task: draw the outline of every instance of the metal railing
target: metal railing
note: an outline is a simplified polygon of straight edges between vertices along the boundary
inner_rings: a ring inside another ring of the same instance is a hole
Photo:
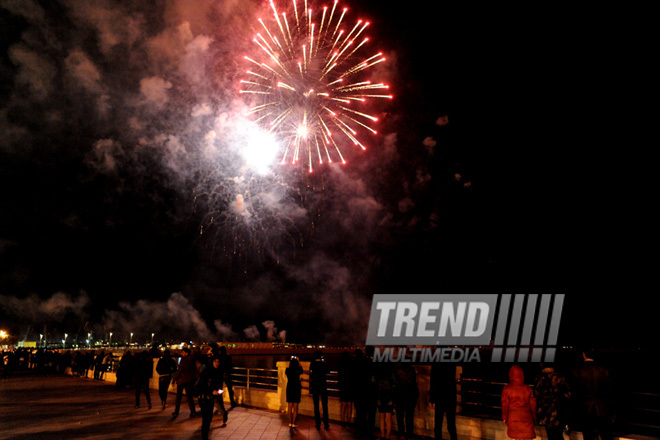
[[[255,388],[276,391],[278,387],[278,369],[251,368],[238,366],[233,368],[232,377],[233,385],[245,387],[246,389]],[[327,377],[328,391],[328,396],[339,396],[338,375],[337,371],[330,371]],[[303,371],[301,378],[302,390],[309,390],[309,371]]]

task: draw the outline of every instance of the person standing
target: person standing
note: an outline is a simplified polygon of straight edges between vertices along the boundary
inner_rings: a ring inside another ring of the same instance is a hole
[[[286,396],[286,400],[288,404],[289,423],[289,427],[294,428],[298,427],[296,423],[297,419],[299,405],[301,398],[301,393],[302,387],[300,377],[303,371],[296,356],[292,356],[289,365],[285,370],[285,374],[287,377]]]
[[[119,362],[119,365],[116,376],[117,378],[115,386],[121,388],[125,388],[129,387],[132,383],[133,379],[132,379],[134,367],[134,358],[132,352],[128,349],[121,358]]]
[[[431,368],[429,395],[429,401],[434,407],[434,435],[436,440],[442,440],[442,432],[443,420],[446,416],[447,428],[451,440],[457,440],[456,417],[457,392],[456,377],[456,365],[452,363],[434,363]]]
[[[389,363],[379,363],[375,370],[375,375],[377,394],[377,407],[379,415],[380,433],[381,440],[389,440],[392,428],[392,417],[394,410],[393,371]]]
[[[100,374],[100,380],[103,380],[104,378],[105,373],[108,372],[112,371],[112,366],[114,359],[112,352],[109,351],[104,357],[102,363],[102,368]]]
[[[104,355],[103,351],[99,351],[94,358],[94,371],[93,376],[95,380],[101,380],[102,374],[102,367],[104,356]]]
[[[234,398],[233,381],[233,364],[231,355],[228,354],[225,346],[224,345],[219,348],[220,352],[220,356],[222,368],[224,372],[224,377],[225,385],[227,389],[229,396],[230,407],[233,408],[237,406],[237,404]]]
[[[566,403],[570,397],[570,392],[567,384],[563,377],[558,374],[552,366],[542,366],[542,370],[535,383],[534,394],[537,404],[537,423],[544,426],[547,434],[548,440],[563,440],[563,428],[565,424]]]
[[[354,363],[350,355],[347,351],[341,353],[338,371],[339,398],[340,402],[340,419],[342,424],[346,425],[351,423],[353,412],[353,403],[355,399],[355,378]]]
[[[320,430],[321,422],[320,406],[322,406],[323,415],[322,418],[325,429],[329,430],[328,400],[327,383],[327,377],[328,369],[321,351],[317,350],[314,355],[314,359],[310,366],[310,392],[312,393],[314,405],[315,423],[316,428]]]
[[[507,427],[507,435],[513,439],[534,439],[536,436],[535,432],[536,414],[536,402],[531,388],[524,383],[524,372],[519,366],[515,365],[510,368],[509,375],[509,383],[505,385],[501,395],[502,409],[502,418]]]
[[[413,437],[414,433],[414,414],[419,394],[417,382],[416,370],[412,364],[408,362],[398,362],[393,371],[393,380],[394,402],[397,421],[397,428],[400,437],[409,439]]]
[[[163,355],[159,360],[156,367],[156,371],[159,375],[159,386],[158,391],[161,404],[161,409],[164,410],[166,406],[166,401],[169,388],[172,379],[172,375],[176,372],[177,368],[176,363],[172,357],[170,352],[167,348],[163,354]]]
[[[199,376],[199,371],[197,368],[195,359],[190,353],[190,349],[186,347],[182,349],[180,362],[177,371],[173,374],[172,379],[177,386],[177,390],[175,404],[175,410],[172,414],[173,418],[178,416],[184,390],[185,391],[190,411],[190,417],[195,417],[198,415],[196,411],[193,395],[195,382]]]
[[[612,390],[609,370],[595,361],[593,354],[584,352],[583,357],[583,363],[575,372],[572,387],[576,402],[578,415],[581,420],[584,440],[594,440],[598,433],[602,440],[611,440],[613,437],[611,429],[611,422],[610,403]]]

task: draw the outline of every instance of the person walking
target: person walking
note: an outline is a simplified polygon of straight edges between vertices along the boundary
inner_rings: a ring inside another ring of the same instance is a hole
[[[172,380],[172,375],[176,372],[177,368],[176,362],[172,357],[170,352],[167,348],[163,353],[163,356],[158,361],[156,367],[156,371],[159,375],[158,391],[162,410],[164,410],[166,406],[166,401],[170,384]]]
[[[222,345],[219,349],[222,368],[224,372],[224,380],[227,390],[229,397],[230,407],[234,408],[238,406],[236,402],[234,397],[233,382],[233,367],[232,356],[227,353],[226,346]]]
[[[434,363],[431,368],[429,392],[429,402],[434,406],[434,434],[435,440],[442,440],[442,433],[443,419],[446,418],[447,430],[451,440],[457,440],[456,415],[457,394],[456,375],[456,365],[452,363]]]
[[[327,377],[328,371],[323,354],[319,349],[314,353],[314,359],[310,366],[310,391],[313,397],[316,430],[321,428],[321,406],[323,413],[322,419],[325,429],[329,430],[328,400],[327,383]]]
[[[416,371],[412,364],[408,362],[398,362],[393,369],[393,380],[394,402],[395,410],[397,421],[397,428],[400,438],[412,439],[414,432],[414,414],[419,394]]]
[[[153,361],[147,351],[142,351],[136,355],[134,362],[134,370],[132,378],[135,391],[135,407],[140,408],[140,395],[144,393],[149,409],[152,407],[151,403],[149,383],[153,375]]]
[[[292,356],[288,366],[285,370],[285,374],[287,378],[286,393],[286,400],[288,405],[289,423],[289,427],[294,428],[298,427],[296,426],[299,404],[301,400],[301,393],[302,387],[300,378],[303,371],[296,356]]]
[[[552,366],[542,366],[542,370],[535,382],[534,394],[537,404],[537,424],[544,426],[547,434],[548,440],[563,440],[563,428],[566,423],[566,406],[570,396],[570,392],[567,384],[563,377],[558,374]]]
[[[208,440],[209,436],[210,426],[213,418],[215,405],[218,399],[221,398],[223,391],[223,372],[220,366],[221,362],[220,357],[213,357],[211,365],[205,364],[194,387],[194,392],[198,397],[198,402],[200,409],[202,419],[201,432],[202,440]],[[226,411],[223,415],[223,426],[226,426]],[[223,411],[225,406],[222,406]]]
[[[519,366],[515,365],[510,368],[509,375],[509,383],[505,385],[501,395],[502,411],[502,418],[507,427],[507,435],[513,439],[534,439],[536,436],[535,432],[536,414],[536,402],[531,388],[524,383],[524,372]]]
[[[172,414],[173,418],[178,416],[182,399],[183,392],[185,391],[190,411],[190,417],[195,417],[199,414],[196,411],[193,395],[195,382],[199,376],[199,371],[197,368],[195,358],[190,354],[190,350],[188,347],[184,347],[181,352],[181,359],[177,370],[172,377],[173,381],[177,386],[177,390],[175,404],[175,409]]]

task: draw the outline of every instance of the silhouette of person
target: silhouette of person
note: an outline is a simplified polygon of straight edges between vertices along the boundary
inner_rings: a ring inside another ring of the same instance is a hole
[[[127,350],[120,360],[119,365],[117,372],[117,377],[116,386],[120,388],[123,387],[129,387],[132,383],[132,379],[134,367],[134,361],[132,352],[129,350]]]
[[[443,418],[446,417],[447,427],[451,440],[457,440],[456,417],[457,391],[456,380],[456,365],[452,363],[434,363],[431,368],[429,395],[429,401],[434,407],[434,435],[436,440],[442,440],[442,434]]]
[[[537,424],[544,426],[547,434],[548,440],[563,440],[563,429],[565,425],[566,405],[570,396],[569,388],[564,378],[558,374],[552,366],[546,365],[541,365],[542,369],[535,382],[534,390],[534,394],[537,404]]]
[[[104,356],[104,352],[102,351],[98,351],[94,358],[94,371],[93,376],[95,380],[100,380],[102,377],[102,365]]]
[[[581,420],[584,440],[594,440],[598,433],[602,440],[612,440],[610,407],[611,391],[611,377],[608,369],[594,360],[593,353],[584,352],[582,365],[575,370],[573,381],[571,388],[574,392],[577,407],[578,415]]]
[[[177,417],[179,413],[183,392],[185,390],[191,417],[197,416],[193,395],[195,382],[199,375],[199,371],[197,368],[195,358],[190,353],[190,349],[186,347],[181,350],[181,359],[177,370],[172,377],[177,386],[177,390],[175,404],[175,410],[172,414],[173,417]]]
[[[153,360],[147,351],[142,351],[135,356],[133,374],[133,385],[135,389],[135,407],[140,408],[140,394],[144,394],[148,405],[149,410],[152,406],[151,403],[149,383],[153,375]]]
[[[229,396],[229,400],[231,408],[233,408],[237,406],[234,396],[233,383],[233,364],[231,355],[228,354],[225,346],[224,345],[219,348],[220,354],[221,363],[224,373],[224,379],[227,389]]]
[[[416,372],[412,364],[408,362],[398,362],[395,366],[393,371],[394,387],[394,402],[397,419],[397,428],[400,437],[412,438],[414,434],[414,413],[419,395]]]
[[[507,435],[513,439],[534,439],[536,436],[534,428],[536,421],[536,402],[531,387],[524,384],[524,372],[519,366],[515,365],[510,368],[509,375],[509,383],[505,385],[501,395],[502,409],[502,418],[507,427]]]
[[[167,396],[173,373],[176,372],[177,368],[176,362],[172,357],[169,350],[165,349],[163,355],[159,360],[156,367],[156,371],[159,375],[159,386],[158,391],[161,403],[161,409],[165,410]]]
[[[355,399],[355,377],[354,364],[350,354],[346,351],[341,353],[338,369],[339,401],[340,399],[340,419],[342,424],[348,424],[352,421],[353,407],[353,403]]]
[[[221,359],[218,357],[213,357],[211,365],[204,365],[200,374],[199,379],[196,383],[195,392],[198,396],[198,401],[202,418],[201,430],[202,440],[208,440],[208,436],[212,420],[214,413],[214,409],[217,399],[222,397],[223,389],[223,372],[221,368]],[[223,426],[225,426],[226,419],[223,419]],[[224,412],[224,406],[222,408]]]
[[[375,423],[377,404],[377,395],[376,384],[374,374],[373,354],[374,350],[374,346],[367,346],[364,353],[359,349],[354,350],[355,358],[355,402],[357,432],[360,437],[369,437],[372,435]]]
[[[394,410],[394,393],[393,389],[394,383],[392,367],[389,363],[379,363],[375,368],[375,378],[377,394],[377,407],[379,415],[380,435],[381,439],[386,440],[390,438],[392,427],[392,417]]]
[[[301,393],[302,387],[300,377],[303,371],[296,356],[292,356],[289,365],[285,370],[285,374],[287,377],[286,396],[286,400],[288,404],[289,423],[289,427],[296,428],[297,424],[296,425],[299,405],[301,398]]]
[[[310,391],[312,394],[314,404],[315,424],[317,429],[320,429],[321,421],[320,406],[322,406],[323,414],[323,423],[326,430],[329,430],[328,400],[327,383],[327,377],[328,371],[323,354],[319,349],[314,353],[314,359],[310,365]]]

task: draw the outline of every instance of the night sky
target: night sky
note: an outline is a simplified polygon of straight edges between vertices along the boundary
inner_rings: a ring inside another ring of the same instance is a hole
[[[391,86],[394,100],[373,110],[380,114],[379,134],[370,138],[367,152],[351,154],[347,166],[319,166],[311,176],[303,169],[278,166],[266,177],[246,171],[234,134],[241,105],[236,88],[258,17],[266,15],[263,3],[233,0],[144,2],[0,1],[0,324],[32,338],[46,326],[52,332],[134,333],[146,339],[153,331],[161,338],[284,340],[292,342],[363,343],[373,293],[567,293],[560,341],[570,344],[636,345],[654,334],[641,276],[647,269],[636,249],[644,238],[637,205],[617,183],[635,174],[622,164],[611,171],[599,159],[626,149],[601,125],[613,98],[602,96],[603,78],[593,81],[601,61],[597,48],[598,30],[586,32],[584,19],[566,11],[527,6],[515,10],[441,2],[424,2],[424,7],[375,0],[351,1],[350,20],[369,17],[370,46],[387,54],[388,62],[373,73]]]

